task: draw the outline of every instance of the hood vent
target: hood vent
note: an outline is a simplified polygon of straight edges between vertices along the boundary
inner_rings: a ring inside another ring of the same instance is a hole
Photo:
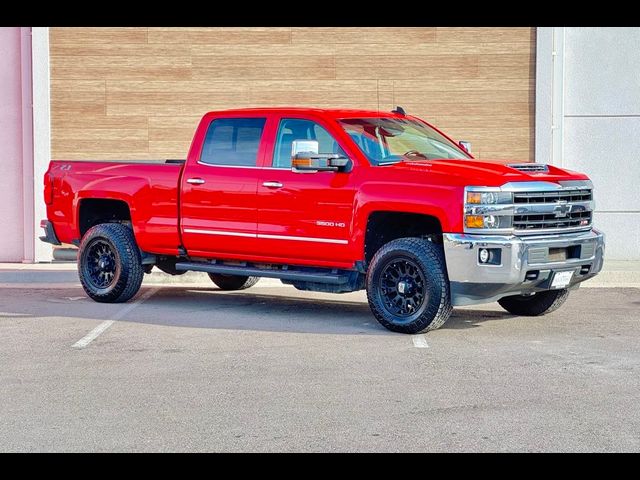
[[[521,163],[519,164],[508,164],[507,166],[514,169],[524,172],[529,173],[544,172],[548,172],[548,167],[546,164],[530,163]]]

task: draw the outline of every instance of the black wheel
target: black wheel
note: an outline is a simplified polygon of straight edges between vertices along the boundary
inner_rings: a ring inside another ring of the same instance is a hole
[[[81,283],[87,295],[97,302],[112,303],[126,302],[138,292],[144,276],[144,270],[141,264],[141,256],[131,229],[125,225],[113,223],[96,225],[86,232],[79,247],[78,264],[78,270]]]
[[[376,253],[368,269],[366,283],[367,296],[370,308],[378,321],[387,329],[397,332],[413,334],[423,331],[436,329],[443,325],[450,316],[452,309],[443,251],[441,247],[426,240],[415,238],[401,238],[387,243]]]
[[[261,277],[231,275],[223,274],[209,273],[208,275],[215,285],[219,287],[222,290],[232,291],[235,290],[241,290],[249,288],[255,285]]]
[[[539,292],[529,296],[519,295],[505,297],[497,301],[503,308],[510,313],[521,316],[538,316],[547,314],[556,310],[565,302],[570,292],[566,289],[559,289]]]

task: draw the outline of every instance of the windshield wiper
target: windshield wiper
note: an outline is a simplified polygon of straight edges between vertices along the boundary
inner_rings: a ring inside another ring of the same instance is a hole
[[[432,160],[424,153],[420,152],[416,150],[410,150],[401,155],[392,155],[399,157],[397,160],[387,161],[382,161],[376,164],[379,166],[383,166],[403,162],[428,161]]]
[[[427,160],[429,159],[427,155],[426,154],[414,149],[410,150],[409,150],[402,155],[403,159],[409,159],[410,161],[414,161],[414,158],[418,158],[421,160]]]

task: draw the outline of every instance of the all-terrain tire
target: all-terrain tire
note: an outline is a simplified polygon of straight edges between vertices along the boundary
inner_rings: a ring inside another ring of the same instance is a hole
[[[449,284],[442,247],[426,240],[411,237],[396,239],[384,245],[374,256],[367,271],[366,284],[367,297],[371,311],[379,323],[391,331],[410,334],[437,329],[443,325],[452,313]],[[419,291],[422,291],[422,300],[420,301]],[[400,283],[405,283],[401,288]]]
[[[231,275],[226,274],[208,273],[209,276],[212,282],[222,290],[228,291],[241,290],[249,288],[255,285],[259,281],[260,277]]]
[[[144,271],[141,261],[141,255],[131,228],[125,225],[116,223],[106,223],[94,226],[85,233],[80,244],[78,258],[78,272],[82,286],[89,297],[98,302],[107,303],[123,303],[132,298],[139,291],[144,275]]]
[[[556,310],[565,302],[570,292],[566,289],[560,289],[538,292],[531,296],[516,295],[502,298],[497,302],[507,311],[515,315],[524,316],[538,316],[547,314]]]

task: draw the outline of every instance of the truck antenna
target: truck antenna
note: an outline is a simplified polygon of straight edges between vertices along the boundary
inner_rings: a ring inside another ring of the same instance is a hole
[[[392,113],[396,113],[404,116],[406,113],[404,109],[400,106],[396,106],[396,107],[393,111],[392,109]]]

